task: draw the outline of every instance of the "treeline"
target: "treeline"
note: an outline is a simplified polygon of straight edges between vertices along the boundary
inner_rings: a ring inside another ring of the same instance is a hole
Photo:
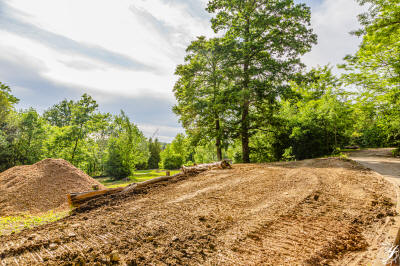
[[[177,66],[176,73],[179,78],[173,89],[178,103],[173,110],[179,116],[192,147],[214,143],[215,155],[218,159],[225,157],[232,158],[236,162],[260,162],[311,158],[336,153],[347,145],[357,145],[361,147],[371,147],[400,146],[400,24],[398,20],[400,8],[397,0],[360,0],[360,4],[371,4],[370,12],[358,16],[363,28],[354,33],[364,39],[356,55],[346,57],[346,64],[340,66],[344,71],[343,75],[335,77],[330,66],[320,67],[307,72],[300,60],[301,56],[310,50],[317,39],[310,26],[310,9],[304,4],[294,4],[292,0],[262,1],[210,0],[206,9],[215,16],[211,20],[213,30],[222,37],[208,39],[202,36],[188,46],[184,64]],[[182,159],[189,161],[194,159],[186,148]],[[186,140],[176,139],[180,143]]]
[[[130,121],[123,111],[118,115],[113,116],[107,113],[103,114],[98,111],[98,104],[91,96],[84,94],[78,101],[66,100],[52,106],[41,115],[36,110],[32,108],[26,110],[16,111],[14,106],[20,101],[11,94],[11,88],[0,82],[0,172],[15,165],[32,164],[45,158],[63,158],[91,175],[109,175],[119,178],[131,175],[135,169],[158,168],[159,156],[162,146],[158,140],[147,140],[135,124]]]
[[[193,148],[190,141],[182,134],[178,134],[171,144],[162,143],[155,139],[147,139],[135,124],[134,125],[123,111],[118,115],[113,115],[99,112],[97,102],[90,96],[84,93],[78,101],[64,100],[47,109],[42,115],[33,108],[18,111],[15,107],[20,100],[13,96],[11,90],[7,85],[0,82],[0,171],[19,165],[32,164],[46,158],[63,158],[93,176],[110,176],[118,179],[130,176],[138,169],[178,169],[184,164],[198,163],[216,161],[212,145],[199,146]]]

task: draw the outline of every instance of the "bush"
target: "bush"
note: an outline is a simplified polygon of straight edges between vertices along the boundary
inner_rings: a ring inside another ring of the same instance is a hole
[[[167,154],[169,155],[164,158],[163,157],[162,165],[163,163],[162,167],[165,169],[167,169],[171,170],[180,168],[183,165],[184,161],[182,157],[182,156],[175,154]]]
[[[110,140],[109,148],[109,152],[106,163],[105,164],[105,170],[107,174],[108,175],[113,177],[116,179],[121,179],[126,177],[130,175],[131,174],[131,170],[128,165],[124,162],[121,153],[116,142],[113,138],[112,140]]]

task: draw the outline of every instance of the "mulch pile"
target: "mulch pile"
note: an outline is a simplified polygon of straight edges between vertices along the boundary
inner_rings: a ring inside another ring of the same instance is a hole
[[[91,190],[93,185],[98,185],[101,190],[105,187],[82,171],[63,159],[46,159],[32,165],[17,166],[0,173],[0,216],[12,215],[29,212],[30,213],[40,213],[55,209],[61,209],[68,208],[67,198],[67,194],[73,192],[81,192]]]

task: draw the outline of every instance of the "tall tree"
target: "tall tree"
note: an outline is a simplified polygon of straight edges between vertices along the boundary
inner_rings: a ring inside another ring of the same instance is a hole
[[[18,136],[18,115],[15,111],[15,107],[14,106],[19,100],[11,94],[11,88],[5,84],[0,82],[0,172],[19,163],[18,160],[18,152],[16,151],[14,143]]]
[[[380,127],[379,131],[384,131],[387,136],[388,143],[396,145],[400,148],[400,39],[400,3],[396,0],[358,0],[362,4],[370,4],[369,12],[358,16],[363,28],[354,33],[363,37],[361,45],[355,56],[346,56],[347,64],[342,66],[348,71],[344,77],[350,83],[359,87],[363,96],[361,104],[368,106],[371,101],[376,101],[376,121],[379,121]],[[366,128],[370,127],[370,124],[365,124]]]
[[[19,161],[23,164],[32,164],[44,158],[43,143],[47,137],[46,126],[45,120],[32,108],[30,109],[20,112],[18,116],[18,137],[15,141],[16,150],[19,155]]]
[[[70,123],[72,127],[71,133],[72,131],[73,148],[71,154],[71,162],[74,162],[75,157],[79,142],[85,138],[91,132],[92,126],[89,122],[91,122],[96,116],[95,112],[99,106],[94,99],[89,95],[85,93],[77,103],[73,105],[71,122]]]
[[[74,106],[74,102],[71,100],[67,100],[65,99],[59,103],[54,105],[50,108],[44,112],[43,116],[51,125],[61,127],[69,125],[71,121],[72,117],[72,110]]]
[[[108,118],[108,114],[102,114],[97,111],[98,105],[94,99],[88,94],[83,94],[79,100],[75,102],[65,100],[58,104],[49,110],[52,115],[46,115],[47,121],[51,117],[50,123],[54,125],[51,129],[50,137],[46,143],[47,156],[63,158],[78,166],[85,168],[87,164],[85,162],[88,155],[88,150],[86,146],[89,137],[93,139],[90,135],[96,132],[99,128],[103,126],[103,121]]]
[[[157,138],[153,141],[150,137],[149,142],[149,148],[150,156],[148,160],[148,168],[151,169],[157,169],[159,165],[160,159],[161,146]]]
[[[223,50],[224,48],[220,39],[216,38],[208,40],[203,36],[190,44],[186,51],[188,55],[184,58],[186,63],[177,67],[175,74],[179,76],[179,80],[175,84],[174,91],[178,104],[174,106],[173,111],[180,116],[180,120],[187,133],[196,143],[203,140],[215,139],[216,152],[218,160],[222,160],[222,149],[224,138],[224,118],[226,107],[226,103],[224,95],[224,89],[228,84],[223,64],[225,56]]]
[[[273,104],[279,96],[289,89],[288,81],[294,79],[296,75],[303,66],[300,61],[299,57],[311,49],[312,44],[316,43],[316,37],[310,28],[310,9],[303,4],[294,4],[292,0],[209,0],[207,11],[217,14],[212,20],[212,27],[215,32],[225,31],[225,42],[228,48],[226,58],[230,60],[231,74],[235,84],[234,96],[239,103],[238,110],[238,122],[242,145],[243,162],[250,162],[249,137],[260,128],[260,122],[268,120],[268,118],[254,115],[254,111],[261,106],[267,104]]]
[[[117,178],[121,178],[126,177],[134,173],[136,166],[147,162],[150,155],[149,152],[146,139],[142,133],[135,124],[131,123],[129,119],[122,110],[121,114],[115,117],[114,122],[114,126],[112,134],[109,140],[109,155],[106,164],[106,172],[111,175]]]

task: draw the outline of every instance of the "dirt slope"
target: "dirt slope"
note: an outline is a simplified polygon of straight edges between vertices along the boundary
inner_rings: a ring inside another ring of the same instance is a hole
[[[67,194],[71,192],[78,192],[91,190],[93,185],[99,185],[99,187],[104,188],[101,184],[65,160],[59,159],[46,159],[32,165],[17,166],[0,173],[0,216],[8,215],[26,212],[32,213],[43,212],[54,209],[61,208],[68,208],[67,198]]]
[[[290,163],[247,165],[236,165],[230,170],[212,170],[193,177],[181,177],[126,196],[113,196],[90,202],[71,216],[52,224],[24,231],[20,234],[0,237],[0,261],[5,264],[63,264],[85,262],[111,263],[111,258],[120,264],[143,265],[185,264],[190,265],[303,265],[310,264],[363,265],[377,259],[381,243],[387,239],[386,231],[391,225],[391,216],[395,215],[394,204],[396,199],[395,188],[380,176],[355,164],[335,159],[321,159]]]

